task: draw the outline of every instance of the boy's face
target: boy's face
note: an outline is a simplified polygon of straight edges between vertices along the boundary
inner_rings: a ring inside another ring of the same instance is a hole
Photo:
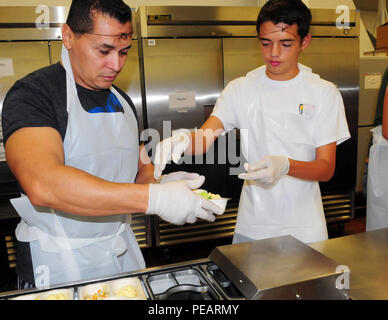
[[[266,73],[269,78],[282,81],[289,80],[295,77],[299,73],[298,64],[298,59],[299,55],[309,44],[311,40],[311,34],[307,35],[302,41],[298,33],[298,26],[294,24],[290,26],[284,23],[279,23],[275,25],[272,21],[268,21],[261,24],[260,29],[259,40],[263,59],[266,66]]]

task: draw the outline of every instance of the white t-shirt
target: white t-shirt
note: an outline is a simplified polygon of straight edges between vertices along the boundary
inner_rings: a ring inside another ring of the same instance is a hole
[[[315,148],[334,142],[338,144],[350,138],[342,97],[335,85],[322,79],[309,68],[299,64],[300,71],[296,77],[287,81],[276,81],[266,77],[265,65],[250,72],[245,76],[231,81],[218,99],[212,114],[223,122],[225,132],[235,128],[245,131],[241,135],[241,145],[243,154],[248,163],[254,163],[268,155],[279,155],[302,161],[315,161]],[[290,234],[305,242],[311,242],[327,239],[326,225],[318,182],[304,180],[286,176],[270,187],[262,185],[255,181],[245,181],[240,200],[239,211],[235,232],[251,238],[258,239]]]

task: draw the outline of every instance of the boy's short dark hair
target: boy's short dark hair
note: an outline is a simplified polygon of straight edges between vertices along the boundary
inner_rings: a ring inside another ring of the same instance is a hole
[[[264,23],[270,21],[275,24],[282,23],[289,25],[297,24],[298,28],[298,33],[302,41],[309,32],[311,22],[312,18],[310,9],[300,0],[271,0],[265,3],[265,4],[261,9],[258,16],[256,27],[258,33],[260,36],[260,26]]]
[[[121,0],[73,0],[70,8],[66,23],[75,33],[80,34],[90,32],[93,30],[93,13],[97,12],[108,16],[117,20],[123,24],[127,22],[132,20],[132,13],[130,7]]]

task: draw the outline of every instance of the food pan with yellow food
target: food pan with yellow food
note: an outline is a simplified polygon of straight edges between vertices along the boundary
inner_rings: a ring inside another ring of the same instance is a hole
[[[73,300],[74,298],[74,290],[72,289],[55,289],[57,290],[52,290],[41,293],[33,294],[22,295],[11,299],[14,300]]]
[[[56,289],[58,290],[53,290],[45,292],[41,294],[40,295],[39,300],[73,300],[73,293],[74,293],[73,289]]]
[[[79,299],[82,300],[146,300],[147,298],[141,284],[140,280],[136,277],[132,277],[128,278],[118,279],[112,281],[87,285],[79,289]]]
[[[128,278],[119,279],[111,281],[110,285],[111,287],[113,297],[124,297],[128,299],[135,300],[146,300],[147,298],[145,294],[144,290],[138,277],[130,277]]]
[[[224,212],[228,201],[231,198],[224,198],[222,197],[218,194],[214,194],[205,190],[201,189],[196,189],[198,190],[194,190],[194,192],[203,198],[211,201],[221,208],[222,208],[223,212]]]
[[[87,285],[85,286],[80,288],[78,292],[80,301],[81,300],[103,300],[111,296],[112,295],[109,287],[108,283],[104,282],[106,283],[99,283]]]

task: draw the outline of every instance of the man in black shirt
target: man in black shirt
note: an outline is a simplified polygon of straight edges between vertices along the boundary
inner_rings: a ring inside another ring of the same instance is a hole
[[[205,178],[198,175],[181,172],[169,174],[159,181],[153,180],[153,167],[143,146],[139,146],[138,130],[135,111],[130,98],[112,84],[123,67],[132,41],[131,9],[120,0],[73,0],[66,23],[62,28],[63,49],[61,62],[37,71],[18,81],[9,92],[4,102],[2,117],[6,155],[8,164],[23,189],[22,197],[10,200],[21,217],[21,221],[16,230],[16,236],[19,242],[18,273],[21,280],[36,286],[45,286],[60,283],[90,279],[144,268],[144,260],[133,233],[126,223],[126,215],[139,212],[156,215],[173,224],[194,223],[198,217],[212,222],[215,214],[221,213],[218,207],[194,194],[191,189],[200,187]]]

